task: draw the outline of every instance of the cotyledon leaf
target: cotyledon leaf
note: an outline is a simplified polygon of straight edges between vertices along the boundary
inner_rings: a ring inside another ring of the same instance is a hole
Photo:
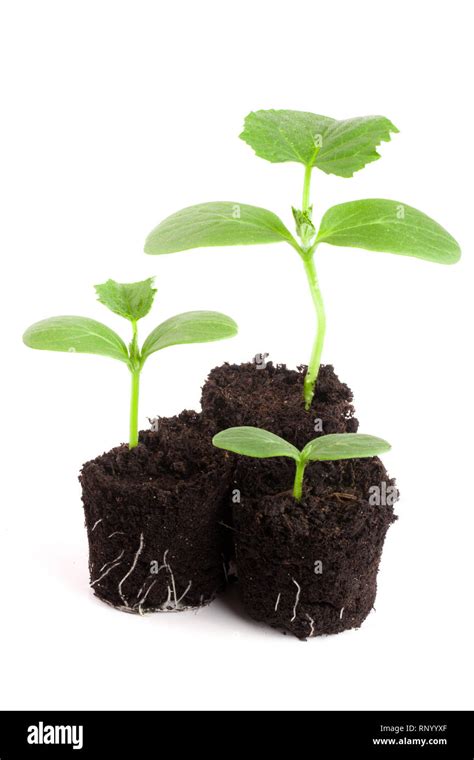
[[[261,244],[286,241],[297,247],[296,241],[280,219],[272,212],[265,209],[245,204],[230,202],[211,202],[185,208],[173,214],[160,223],[147,237],[144,251],[149,254],[166,254],[203,247]]]
[[[222,313],[210,311],[190,311],[174,316],[162,323],[151,332],[144,342],[142,349],[143,361],[151,354],[164,348],[175,345],[210,342],[232,337],[238,333],[238,327],[234,320]]]
[[[309,442],[304,448],[301,455],[303,459],[314,461],[333,461],[343,459],[348,459],[370,457],[376,456],[389,451],[391,447],[388,442],[380,438],[366,434],[352,433],[344,433],[342,434],[329,434],[321,436]]]
[[[30,326],[23,335],[23,341],[27,346],[35,349],[74,353],[84,353],[101,355],[128,362],[128,352],[124,342],[116,333],[104,324],[89,318],[77,316],[57,316],[40,321]]]
[[[366,199],[341,204],[331,207],[323,216],[316,239],[317,243],[325,242],[337,246],[346,246],[415,257],[442,264],[453,264],[459,260],[461,253],[458,243],[443,227],[425,214],[410,206],[393,200],[377,199]]]
[[[266,458],[283,456],[290,457],[299,462],[300,457],[300,453],[297,448],[280,437],[266,430],[249,426],[235,427],[229,428],[216,434],[212,441],[214,446],[239,454],[257,458]]]

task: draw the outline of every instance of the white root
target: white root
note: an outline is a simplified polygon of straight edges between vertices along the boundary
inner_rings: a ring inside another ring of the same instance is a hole
[[[294,607],[293,610],[293,615],[290,622],[294,622],[296,618],[296,611],[299,603],[301,591],[301,587],[300,586],[296,580],[292,578],[293,581],[297,588],[297,590]]]
[[[99,571],[100,573],[110,564],[112,564],[116,562],[121,559],[123,555],[125,550],[121,550],[123,551],[114,559],[107,562],[101,567]]]
[[[115,567],[121,564],[121,560],[119,560],[119,561],[114,564],[113,564],[104,572],[90,584],[91,587],[98,583],[100,581]]]
[[[148,595],[152,588],[155,584],[157,579],[154,579],[150,585],[149,586],[143,597],[139,600],[137,604],[138,608],[139,615],[143,615],[143,605]]]
[[[109,539],[116,535],[125,535],[125,532],[123,531],[116,531],[112,533],[108,536]]]
[[[192,581],[189,581],[189,583],[186,589],[177,601],[176,603],[176,607],[180,604],[182,600],[187,594],[191,588],[192,586]]]
[[[168,570],[170,574],[174,599],[174,605],[177,606],[177,598],[175,581],[173,572],[172,571],[170,566],[168,564]]]
[[[160,571],[165,569],[169,575],[170,582],[167,586],[167,600],[161,605],[145,611],[178,611],[189,609],[189,607],[181,603],[189,592],[192,586],[191,579],[182,594],[178,598],[174,575],[171,567],[167,560],[168,550],[164,551],[163,561],[151,581],[149,575],[145,580],[136,596],[137,600],[134,604],[129,604],[122,591],[122,587],[125,582],[134,571],[144,547],[144,534],[141,532],[139,546],[127,573],[123,576],[118,585],[118,591],[124,606],[111,605],[121,610],[129,612],[137,612],[141,615],[144,615],[143,606],[147,598],[157,581],[157,576]],[[95,585],[107,575],[114,568],[121,564],[125,550],[123,550],[115,559],[105,563],[101,569],[101,575],[92,582],[91,586]],[[200,604],[204,605],[204,598],[201,594]]]
[[[124,604],[128,609],[129,605],[123,594],[122,589],[123,584],[127,579],[133,572],[136,566],[139,557],[143,549],[144,543],[144,536],[141,532],[140,539],[140,543],[131,566],[125,575],[119,583],[118,588],[119,594]]]
[[[227,524],[222,521],[219,521],[218,524],[222,526],[235,532],[237,532],[235,528],[232,526]]]
[[[137,599],[138,600],[140,601],[140,598],[144,589],[146,585],[149,580],[149,577],[147,577],[140,588],[136,595]]]
[[[95,528],[103,521],[103,518],[101,518],[96,521],[91,529],[91,533],[94,532]]]
[[[174,575],[171,567],[167,560],[167,557],[169,550],[166,550],[163,557],[163,563],[162,567],[166,568],[171,580],[172,588],[168,585],[168,597],[162,608],[166,609],[177,610],[181,608],[180,603],[189,591],[193,583],[190,581],[185,591],[178,599],[177,597],[175,581]],[[171,592],[172,592],[174,601],[171,603]]]
[[[311,618],[307,613],[306,616],[309,622],[310,626],[310,637],[313,636],[314,636],[314,620],[315,619]]]
[[[345,607],[342,607],[340,613],[339,617],[340,619],[341,621],[342,619],[342,618],[344,611]]]
[[[274,609],[275,611],[276,612],[278,608],[281,596],[281,592],[280,592],[277,597]]]

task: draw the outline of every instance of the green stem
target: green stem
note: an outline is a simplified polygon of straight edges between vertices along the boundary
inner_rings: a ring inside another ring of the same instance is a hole
[[[138,444],[138,421],[139,393],[141,366],[140,353],[138,346],[137,322],[133,319],[132,324],[133,334],[129,349],[130,357],[130,363],[129,365],[132,378],[131,387],[130,413],[129,428],[129,449],[135,448]]]
[[[307,254],[303,259],[305,269],[317,318],[317,328],[316,335],[307,372],[304,381],[304,394],[305,406],[307,410],[310,408],[314,394],[314,389],[319,371],[326,327],[326,319],[323,300],[319,286],[313,255]]]
[[[306,461],[302,458],[297,463],[296,471],[293,489],[293,495],[296,501],[300,501],[302,497],[303,479],[305,469],[306,465]]]
[[[138,415],[139,393],[140,371],[139,369],[131,370],[132,381],[131,386],[130,418],[129,447],[131,449],[138,445]]]
[[[310,165],[305,167],[304,184],[303,190],[302,209],[303,212],[307,212],[309,208],[310,202],[310,187],[312,171],[313,167]]]

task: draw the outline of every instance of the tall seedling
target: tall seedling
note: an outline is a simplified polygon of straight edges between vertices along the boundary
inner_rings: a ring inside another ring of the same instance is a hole
[[[310,407],[321,360],[326,324],[325,311],[315,264],[315,253],[321,243],[358,248],[415,257],[442,264],[453,264],[459,260],[460,248],[452,236],[435,221],[409,205],[392,200],[368,199],[339,204],[328,209],[323,215],[318,228],[314,222],[310,191],[313,168],[342,177],[352,177],[354,173],[380,157],[375,148],[398,130],[387,118],[380,116],[359,117],[340,121],[311,113],[286,110],[261,110],[247,115],[241,138],[252,147],[257,155],[273,163],[296,162],[304,165],[304,175],[301,208],[292,208],[296,235],[292,234],[278,216],[266,209],[235,202],[211,202],[188,207],[168,217],[151,232],[145,243],[145,252],[151,254],[165,254],[203,247],[285,242],[295,249],[303,263],[316,315],[317,327],[304,384],[304,397],[306,408]]]

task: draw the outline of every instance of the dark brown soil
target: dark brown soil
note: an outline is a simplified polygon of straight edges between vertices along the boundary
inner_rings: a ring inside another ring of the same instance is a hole
[[[126,611],[140,613],[155,610],[176,610],[208,604],[225,585],[227,544],[229,536],[220,523],[228,521],[229,497],[233,467],[230,456],[212,447],[211,434],[201,416],[193,412],[184,412],[177,417],[160,419],[158,432],[140,432],[140,444],[132,451],[125,445],[115,448],[84,465],[80,476],[89,544],[91,588],[100,599]]]
[[[236,365],[225,364],[212,370],[203,388],[201,401],[203,414],[215,433],[232,426],[249,425],[269,430],[301,448],[310,440],[322,434],[357,431],[358,421],[353,417],[352,392],[348,386],[340,381],[331,365],[321,365],[311,410],[305,411],[303,396],[303,381],[306,367],[299,367],[298,371],[287,369],[285,365],[274,366],[270,361],[265,368],[258,368],[255,363]]]
[[[236,472],[236,483],[241,490],[241,503],[234,505],[234,533],[240,590],[245,609],[254,618],[300,638],[335,633],[360,626],[373,607],[376,594],[376,579],[386,532],[395,519],[393,506],[374,506],[369,503],[369,489],[386,481],[387,487],[394,486],[379,458],[309,464],[306,471],[303,498],[299,504],[292,498],[291,491],[294,469],[286,467],[284,459],[256,460],[241,457]]]

